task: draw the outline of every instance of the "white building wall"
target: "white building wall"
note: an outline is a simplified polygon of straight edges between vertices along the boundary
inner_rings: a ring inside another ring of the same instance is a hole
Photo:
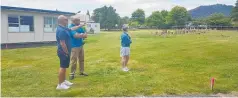
[[[1,15],[1,43],[6,43],[7,41],[7,33],[8,35],[7,31],[8,32],[7,28],[8,28],[7,24],[8,20],[7,19],[7,15],[2,12]]]
[[[47,16],[53,17],[57,17],[58,15],[55,14],[43,13],[32,12],[16,11],[2,10],[1,13],[1,43],[12,43],[29,42],[35,42],[52,41],[56,41],[56,33],[54,32],[44,32],[44,17]],[[13,32],[15,33],[8,32],[8,16],[9,14],[16,15],[22,15],[33,16],[34,22],[34,31],[32,32]]]
[[[46,13],[32,12],[21,11],[7,10],[1,10],[1,43],[13,43],[30,42],[37,42],[52,41],[56,41],[56,32],[44,32],[44,17],[56,17],[59,15],[55,14]],[[34,24],[34,31],[32,32],[8,32],[8,17],[9,13],[11,15],[28,16],[33,16]],[[92,28],[95,30],[95,33],[99,33],[100,31],[100,24],[98,23],[90,23]],[[88,15],[80,14],[76,14],[80,16],[80,20],[83,22],[85,22],[89,21],[89,17]],[[89,29],[91,29],[87,27],[87,31]],[[70,24],[70,19],[69,22]],[[70,17],[69,15],[68,17]],[[98,26],[95,26],[96,25]]]
[[[95,23],[94,27],[95,29],[95,33],[100,33],[100,23]],[[96,25],[98,26],[95,26]]]
[[[6,34],[7,36],[6,35],[4,39],[2,39],[2,43],[11,43],[26,42],[35,42],[35,35],[36,33],[40,33],[40,31],[35,31],[37,30],[36,26],[38,26],[38,24],[36,20],[38,19],[37,14],[33,13],[27,13],[20,11],[22,12],[14,11],[7,11],[3,10],[0,12],[2,12],[1,14],[3,15],[2,20],[4,20],[1,26],[2,28],[1,34],[4,35]],[[11,15],[22,15],[33,16],[34,22],[34,31],[32,32],[8,32],[8,17],[9,13]]]
[[[7,43],[11,43],[26,42],[36,42],[34,41],[35,35],[34,33],[8,33],[8,38]]]
[[[93,29],[94,31],[94,33],[100,33],[100,23],[87,23],[87,29],[86,27],[87,32],[90,32],[90,29]]]
[[[56,41],[56,33],[44,33],[44,37],[43,41]]]
[[[35,30],[34,34],[35,32],[34,37],[35,37],[34,40],[35,42],[39,42],[44,41],[44,32],[43,28],[44,24],[44,17],[42,17],[42,14],[35,14],[34,17],[34,32]]]

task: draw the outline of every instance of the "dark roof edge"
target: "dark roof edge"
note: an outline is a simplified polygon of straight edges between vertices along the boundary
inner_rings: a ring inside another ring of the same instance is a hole
[[[69,15],[73,15],[76,13],[68,12],[59,11],[47,10],[39,9],[27,8],[19,7],[5,6],[1,6],[1,10],[14,10],[23,11],[34,12],[45,13],[60,14]]]

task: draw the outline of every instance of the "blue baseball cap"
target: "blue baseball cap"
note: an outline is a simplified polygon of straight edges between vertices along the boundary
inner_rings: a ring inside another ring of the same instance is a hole
[[[128,27],[125,25],[122,26],[123,31],[127,31]]]

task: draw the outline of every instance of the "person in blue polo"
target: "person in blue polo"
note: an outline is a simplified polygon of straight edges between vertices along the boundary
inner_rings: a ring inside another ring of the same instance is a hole
[[[129,59],[130,52],[130,48],[131,42],[132,44],[131,38],[128,33],[128,27],[124,25],[122,29],[123,29],[123,33],[121,35],[121,46],[120,53],[122,66],[122,70],[126,72],[129,71],[128,67],[127,66]]]
[[[57,50],[57,54],[59,58],[60,62],[59,78],[59,82],[56,89],[60,90],[64,89],[63,90],[70,88],[69,86],[73,84],[73,83],[70,82],[66,80],[65,76],[66,74],[66,68],[68,68],[69,67],[70,59],[71,44],[70,41],[70,29],[67,28],[68,20],[69,19],[65,16],[61,15],[58,18],[58,22],[59,24],[56,31],[56,37],[58,49]]]
[[[59,58],[60,62],[60,68],[58,78],[59,78],[59,82],[56,89],[59,90],[64,90],[70,88],[70,87],[73,83],[70,82],[66,80],[66,70],[69,66],[70,62],[71,44],[70,32],[73,30],[75,30],[83,26],[84,25],[81,25],[75,26],[71,28],[67,28],[68,20],[69,19],[66,16],[62,15],[59,16],[58,17],[58,21],[59,25],[57,26],[56,35],[57,45],[58,49],[57,50],[57,54]],[[88,36],[81,34],[80,34],[75,34],[74,36],[77,38],[84,38]]]
[[[84,44],[83,39],[88,37],[87,36],[87,35],[82,27],[79,28],[75,30],[73,30],[70,32],[71,42],[72,49],[71,54],[71,69],[70,78],[71,80],[75,78],[75,75],[77,67],[77,60],[79,63],[79,75],[84,76],[89,76],[85,73],[84,72],[84,51],[83,46]],[[69,26],[69,28],[71,28],[75,26],[80,25],[80,19],[79,15],[75,15],[71,17],[71,22],[72,22]],[[79,38],[75,35],[80,34],[85,36],[83,38]]]

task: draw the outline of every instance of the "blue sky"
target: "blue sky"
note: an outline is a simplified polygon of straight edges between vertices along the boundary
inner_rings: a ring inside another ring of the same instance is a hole
[[[87,10],[89,10],[91,14],[95,8],[97,8],[101,7],[105,5],[110,5],[114,7],[120,15],[121,16],[128,16],[130,17],[132,12],[138,8],[142,9],[146,12],[146,16],[149,16],[153,11],[160,10],[169,10],[173,7],[177,5],[185,7],[189,10],[199,6],[202,5],[222,4],[233,5],[235,4],[236,0],[1,0],[1,5],[10,6],[22,7],[33,8],[41,9],[54,10],[58,10],[72,12],[82,11],[82,13],[86,13]]]

